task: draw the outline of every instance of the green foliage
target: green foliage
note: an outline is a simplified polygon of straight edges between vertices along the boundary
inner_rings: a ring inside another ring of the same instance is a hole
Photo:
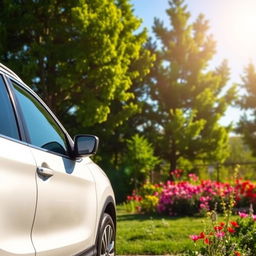
[[[237,163],[240,165],[239,172],[239,176],[245,179],[255,180],[256,176],[255,174],[256,166],[256,158],[252,155],[252,151],[248,145],[246,145],[241,136],[234,136],[229,138],[230,150],[230,154],[228,158],[226,159],[226,163]],[[228,171],[228,176],[222,178],[226,178],[231,177],[233,170],[233,166],[230,167]],[[227,165],[226,170],[228,167]],[[220,175],[223,176],[225,175]]]
[[[155,158],[152,144],[149,143],[146,138],[137,134],[135,134],[132,138],[127,140],[127,146],[126,165],[126,170],[129,174],[131,178],[132,183],[134,183],[135,187],[135,188],[139,185],[143,184],[146,180],[149,180],[150,174],[150,172],[154,169],[155,165],[159,162],[159,160],[156,156]]]
[[[244,110],[247,110],[247,113],[246,113],[242,116],[238,125],[238,127],[237,131],[242,134],[245,143],[250,147],[252,151],[254,156],[256,156],[256,73],[255,68],[253,64],[249,64],[245,69],[245,73],[242,78],[242,82],[244,82],[240,85],[241,89],[245,89],[246,94],[241,97],[238,102],[239,106]],[[248,113],[249,110],[249,115]]]
[[[231,127],[222,127],[219,123],[220,118],[223,116],[228,105],[233,101],[235,93],[235,87],[230,88],[226,93],[222,92],[228,80],[229,74],[229,70],[225,61],[219,67],[214,70],[209,70],[208,64],[214,55],[215,51],[215,42],[207,33],[209,25],[201,14],[194,23],[189,24],[190,13],[188,12],[183,0],[175,1],[169,1],[170,7],[167,11],[170,21],[170,29],[166,28],[160,20],[156,18],[153,28],[158,41],[161,45],[160,49],[149,43],[149,48],[156,56],[156,62],[148,78],[148,88],[152,102],[150,111],[147,110],[151,117],[151,122],[148,126],[152,126],[155,140],[154,144],[162,146],[157,148],[162,158],[169,162],[172,170],[176,169],[177,164],[180,158],[187,159],[191,161],[195,160],[213,162],[223,162],[228,155],[228,133]]]
[[[19,1],[5,0],[0,3],[0,60],[15,71],[42,96],[45,101],[64,122],[72,133],[82,132],[85,127],[90,127],[106,121],[112,111],[113,104],[119,104],[117,115],[113,116],[111,122],[118,125],[126,120],[132,114],[138,111],[138,106],[131,102],[135,95],[129,91],[133,80],[138,79],[149,71],[149,65],[146,60],[150,59],[149,53],[142,50],[142,45],[146,39],[146,31],[133,33],[139,28],[141,21],[133,15],[132,7],[128,0],[103,0],[59,1],[55,0],[45,1]]]
[[[238,245],[242,252],[246,252],[248,253],[244,255],[249,255],[253,256],[256,255],[256,242],[255,244],[256,238],[256,225],[255,221],[252,217],[249,217],[245,218],[241,218],[237,220],[239,227],[236,233],[234,233],[234,236],[233,241],[235,241]]]

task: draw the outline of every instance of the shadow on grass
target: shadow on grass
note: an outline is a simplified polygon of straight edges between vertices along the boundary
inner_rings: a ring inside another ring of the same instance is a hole
[[[151,220],[149,219],[156,220],[160,220],[165,219],[172,220],[176,220],[184,218],[184,216],[182,217],[183,216],[175,217],[166,215],[150,214],[152,215],[146,214],[121,214],[117,216],[117,220],[120,221],[138,221],[138,220],[142,221]],[[196,218],[195,216],[194,218]]]

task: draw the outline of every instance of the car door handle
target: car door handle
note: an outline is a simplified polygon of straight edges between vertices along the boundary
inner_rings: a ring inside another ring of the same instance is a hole
[[[50,177],[54,175],[54,173],[52,169],[44,167],[37,167],[37,172],[38,174],[43,176],[46,177]]]

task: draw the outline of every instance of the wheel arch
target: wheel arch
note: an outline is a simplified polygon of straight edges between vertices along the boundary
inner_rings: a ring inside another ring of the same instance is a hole
[[[116,212],[114,202],[108,202],[108,203],[105,208],[105,210],[102,215],[105,213],[107,213],[111,216],[114,223],[116,229]]]
[[[102,220],[104,216],[104,212],[105,213],[109,214],[112,218],[116,229],[116,216],[115,203],[114,199],[110,196],[108,196],[101,211],[101,213],[98,225],[96,239],[95,244],[97,244],[99,234]]]

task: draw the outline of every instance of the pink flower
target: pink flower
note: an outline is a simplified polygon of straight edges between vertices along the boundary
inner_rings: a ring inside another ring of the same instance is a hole
[[[128,201],[133,200],[133,197],[128,195],[127,198]]]
[[[199,179],[197,175],[193,173],[190,173],[188,176],[191,180],[196,181]]]
[[[256,215],[252,215],[252,218],[255,222],[256,220]]]
[[[191,239],[195,242],[200,239],[201,239],[201,237],[197,235],[191,235],[189,236],[190,238]]]
[[[247,214],[243,212],[238,212],[238,213],[241,218],[245,218],[248,217],[248,214]]]
[[[216,237],[221,238],[223,238],[225,235],[225,233],[221,231],[217,231],[219,232],[216,232]]]

